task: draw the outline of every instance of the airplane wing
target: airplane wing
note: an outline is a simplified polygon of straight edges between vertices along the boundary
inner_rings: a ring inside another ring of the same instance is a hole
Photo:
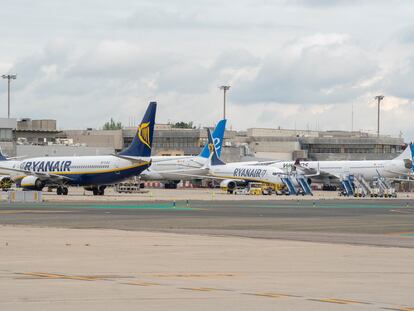
[[[177,156],[173,158],[159,159],[153,159],[151,160],[155,163],[165,162],[179,160],[184,159],[188,159],[188,156]]]
[[[405,176],[409,179],[414,179],[414,175],[411,173],[405,173],[397,172],[389,170],[384,170],[387,172],[400,176]]]
[[[143,163],[147,163],[151,162],[150,158],[147,159],[149,160],[145,160],[139,157],[130,156],[126,156],[117,154],[112,154],[112,156],[122,159],[129,160],[135,163],[136,164]]]
[[[309,177],[332,178],[339,179],[342,177],[339,175],[335,174],[325,171],[321,170],[319,166],[319,161],[318,164],[317,169],[313,168],[310,168],[303,165],[298,161],[294,162],[294,166],[298,172],[305,176],[305,177]]]
[[[279,163],[284,161],[279,160],[275,160],[273,161],[251,161],[251,163],[245,163],[245,164],[253,166],[258,166],[262,165],[265,166],[274,164]]]

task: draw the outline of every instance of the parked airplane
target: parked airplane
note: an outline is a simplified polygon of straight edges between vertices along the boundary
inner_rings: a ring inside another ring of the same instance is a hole
[[[319,182],[324,184],[326,188],[334,184],[338,184],[342,178],[351,175],[358,176],[362,176],[365,180],[370,181],[377,177],[381,176],[390,179],[396,179],[404,175],[409,179],[413,172],[413,166],[414,146],[410,143],[401,154],[392,160],[371,160],[349,161],[298,161],[276,162],[270,165],[286,171],[292,170],[296,170],[308,177],[314,182]]]
[[[192,171],[191,174],[192,178],[207,178],[223,180],[221,186],[226,186],[231,193],[237,186],[240,183],[246,184],[252,182],[258,182],[273,185],[284,185],[283,178],[289,177],[284,171],[279,168],[266,165],[251,165],[242,163],[231,163],[227,164],[219,158],[210,130],[208,128],[208,146],[210,153],[209,161],[205,163],[205,164],[201,169],[204,173],[197,176]]]
[[[68,185],[78,186],[82,186],[87,190],[92,191],[94,195],[103,195],[107,185],[114,184],[139,174],[151,165],[151,149],[155,120],[157,102],[151,102],[148,107],[135,136],[129,147],[117,154],[101,156],[42,157],[26,159],[21,161],[11,160],[7,161],[3,156],[0,160],[0,172],[3,174],[9,174],[16,184],[26,189],[37,190],[41,190],[46,186],[57,186],[57,195],[68,195]]]
[[[202,167],[205,165],[209,158],[210,154],[207,143],[204,147],[199,155],[195,156],[152,156],[152,163],[151,167],[142,172],[140,176],[142,180],[146,181],[153,180],[165,182],[165,188],[176,188],[177,184],[182,180],[187,180],[194,179],[194,177],[183,175],[183,173],[191,171],[192,174],[199,175],[203,173]],[[225,119],[218,122],[212,135],[219,157],[221,152],[226,123]]]

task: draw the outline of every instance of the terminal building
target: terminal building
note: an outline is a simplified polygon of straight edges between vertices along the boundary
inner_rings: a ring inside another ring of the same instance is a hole
[[[250,151],[256,158],[287,160],[305,159],[322,161],[327,160],[362,160],[391,159],[397,156],[405,147],[404,140],[400,137],[397,138],[383,135],[379,136],[359,131],[317,131],[278,129],[251,128],[246,131],[242,137],[239,137],[239,141],[247,144]]]
[[[405,146],[403,138],[384,135],[379,136],[359,131],[319,131],[260,128],[251,128],[244,131],[226,130],[223,144],[222,157],[224,161],[233,162],[255,159],[262,160],[292,160],[299,159],[322,160],[358,160],[391,159],[397,156]],[[14,119],[0,118],[0,145],[4,153],[10,156],[26,157],[43,156],[76,155],[99,155],[110,154],[120,151],[128,145],[136,133],[136,127],[113,130],[86,129],[82,130],[58,130],[56,120],[39,120],[23,119],[18,121]],[[155,129],[153,145],[153,155],[198,155],[207,140],[207,128],[176,128],[170,124],[157,124]]]

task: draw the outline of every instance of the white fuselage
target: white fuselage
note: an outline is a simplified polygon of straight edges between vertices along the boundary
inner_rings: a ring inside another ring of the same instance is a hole
[[[411,167],[402,159],[396,159],[392,160],[376,160],[346,161],[301,161],[300,166],[322,172],[320,176],[310,177],[316,181],[324,181],[324,172],[329,173],[332,177],[332,179],[339,178],[349,175],[362,176],[369,181],[380,175],[386,178],[397,178],[411,173]],[[270,165],[276,167],[284,170],[289,169],[294,166],[293,160],[288,162],[280,162]]]
[[[217,177],[221,178],[248,181],[252,181],[265,183],[283,185],[281,178],[284,174],[282,170],[276,167],[257,165],[253,166],[234,163],[229,164],[212,166],[211,166],[209,170],[209,175],[213,177]]]
[[[165,181],[166,180],[183,180],[198,179],[194,176],[204,176],[206,171],[202,169],[208,160],[209,159],[198,156],[153,156],[151,158],[152,162],[151,167],[142,172],[141,179],[146,181],[149,180]]]
[[[47,175],[62,176],[67,184],[80,185],[99,185],[112,184],[122,180],[140,174],[150,163],[150,158],[138,158],[144,162],[135,162],[131,160],[114,156],[74,156],[70,157],[45,157],[31,158],[19,161],[14,160],[8,161],[1,161],[0,166],[4,168],[0,170],[0,174],[5,175],[10,175],[12,179],[17,181],[27,176],[22,171],[30,172],[47,180]],[[21,171],[8,171],[5,168],[15,169]]]

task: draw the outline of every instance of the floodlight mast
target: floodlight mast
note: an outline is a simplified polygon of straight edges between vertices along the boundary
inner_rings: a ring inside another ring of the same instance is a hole
[[[17,78],[17,74],[8,74],[6,75],[2,75],[2,76],[3,79],[7,79],[8,81],[8,118],[10,118],[10,82],[11,80],[15,80]]]
[[[384,96],[382,95],[378,95],[374,97],[378,101],[377,112],[378,110],[377,115],[377,137],[379,137],[380,133],[380,103],[384,98]]]
[[[218,88],[222,90],[223,90],[223,119],[226,119],[226,95],[227,91],[231,88],[230,87],[229,85],[223,85]]]

